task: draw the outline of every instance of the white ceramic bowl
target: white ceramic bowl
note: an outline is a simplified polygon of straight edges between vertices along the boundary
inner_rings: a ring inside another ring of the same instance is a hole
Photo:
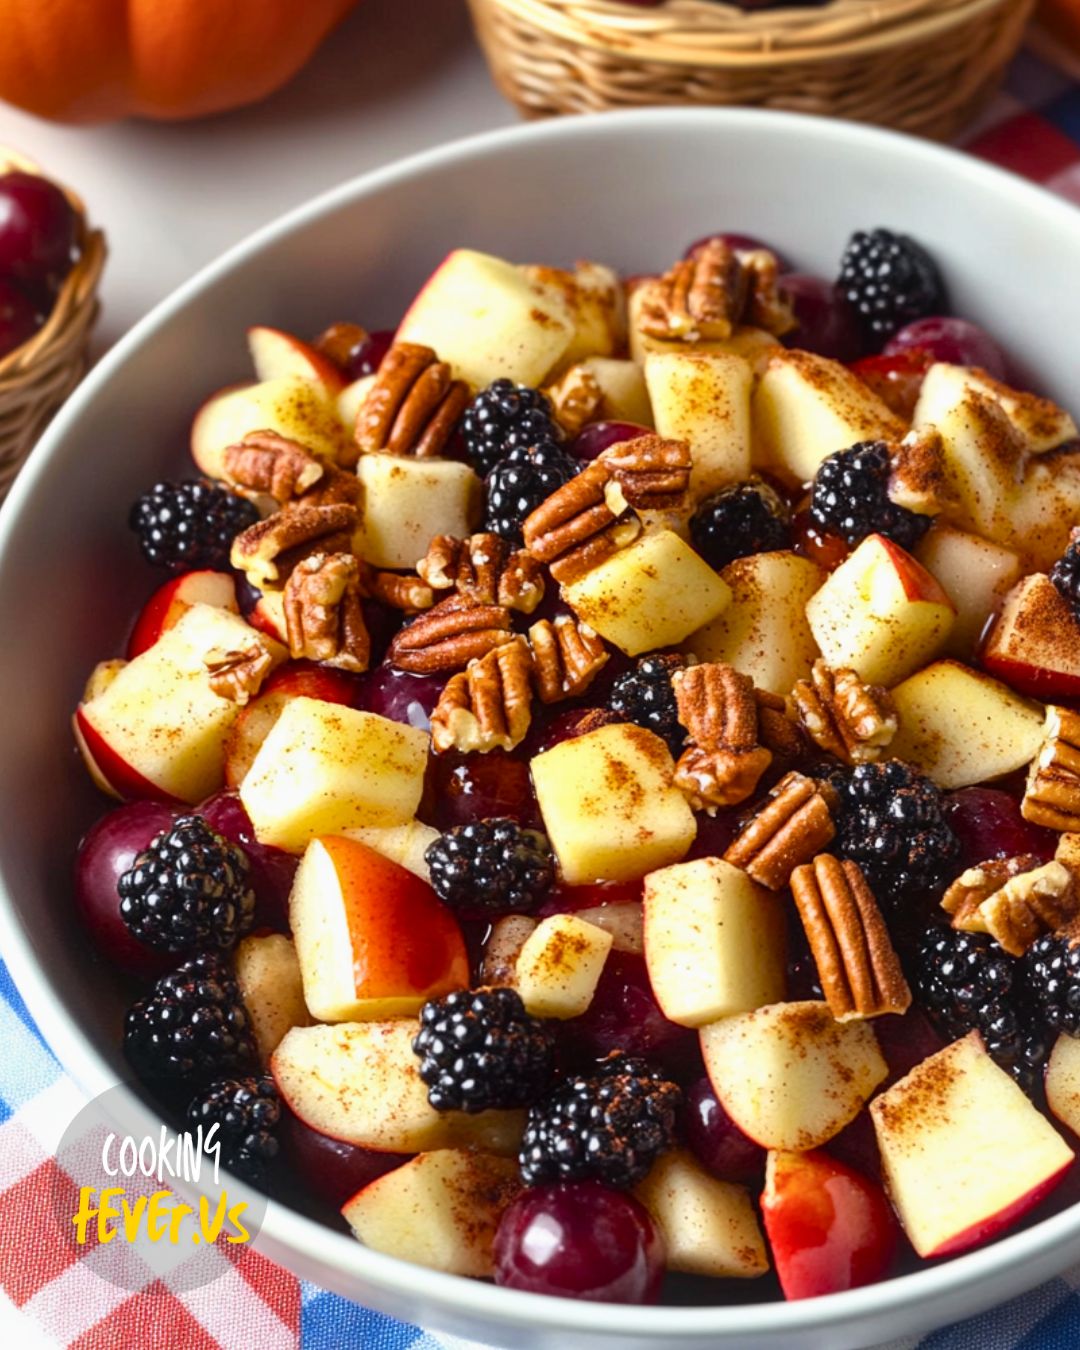
[[[910,232],[927,244],[943,266],[957,312],[987,325],[1062,402],[1077,398],[1075,340],[1068,321],[1080,314],[1080,214],[1036,189],[952,151],[854,125],[746,111],[664,110],[548,122],[450,145],[348,183],[262,231],[196,277],[135,328],[90,375],[37,448],[0,515],[0,931],[2,951],[34,1016],[68,1072],[90,1093],[99,1093],[124,1073],[119,1047],[122,998],[92,957],[72,913],[68,878],[74,839],[105,803],[92,797],[73,751],[67,719],[94,660],[119,650],[126,623],[150,582],[124,526],[128,504],[146,484],[183,464],[191,413],[208,391],[248,373],[243,330],[254,321],[314,332],[332,318],[356,316],[372,326],[391,323],[444,252],[458,244],[555,264],[593,256],[633,272],[663,265],[694,238],[722,227],[773,239],[801,267],[831,275],[850,229],[882,224]],[[1051,1276],[1080,1256],[1080,1205],[972,1254],[875,1287],[794,1304],[641,1309],[539,1298],[425,1271],[364,1249],[353,1240],[280,1206],[271,1206],[258,1246],[302,1276],[384,1311],[458,1334],[521,1347],[740,1347],[844,1350],[959,1319]],[[140,1136],[152,1118],[131,1094],[126,1128]]]

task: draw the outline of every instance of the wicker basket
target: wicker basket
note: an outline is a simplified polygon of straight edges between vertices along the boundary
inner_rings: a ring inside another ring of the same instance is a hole
[[[834,0],[823,7],[747,12],[714,0],[669,0],[657,8],[642,8],[609,0],[469,0],[478,33],[499,88],[528,116],[657,104],[752,105],[840,116],[886,125],[940,139],[950,138],[972,117],[997,84],[1004,67],[1018,46],[1035,0]]]
[[[67,188],[63,190],[77,213],[79,258],[62,284],[53,308],[41,329],[24,344],[0,360],[0,502],[5,496],[15,476],[46,423],[78,383],[86,369],[88,337],[98,310],[96,294],[106,255],[104,236],[88,226],[82,201]],[[36,165],[13,152],[0,148],[0,173],[14,169],[35,173],[40,172]]]

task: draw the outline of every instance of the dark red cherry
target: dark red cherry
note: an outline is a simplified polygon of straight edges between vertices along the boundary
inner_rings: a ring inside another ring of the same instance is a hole
[[[900,329],[884,346],[883,355],[890,356],[912,349],[927,350],[933,360],[957,365],[980,367],[995,378],[1005,380],[1009,374],[1007,358],[999,344],[983,329],[968,320],[947,316],[935,316],[918,320]]]
[[[567,1024],[568,1036],[563,1045],[568,1057],[581,1066],[617,1050],[648,1057],[675,1075],[682,1076],[687,1068],[697,1063],[698,1039],[694,1031],[671,1022],[663,1014],[653,994],[643,956],[628,952],[612,951],[606,961],[592,1000],[585,1013]]]
[[[781,277],[781,285],[792,298],[798,327],[784,336],[784,345],[813,352],[822,356],[845,362],[853,361],[861,355],[863,348],[861,332],[855,313],[831,281],[810,274],[786,273]]]
[[[36,303],[13,282],[0,276],[0,359],[9,354],[24,344],[41,327],[41,320]]]
[[[286,1108],[282,1112],[280,1127],[280,1141],[283,1154],[305,1188],[334,1207],[339,1208],[361,1189],[409,1160],[412,1155],[378,1152],[340,1141],[313,1129]]]
[[[120,875],[130,869],[137,854],[144,850],[161,831],[170,827],[178,812],[168,805],[144,800],[119,806],[95,823],[81,841],[75,858],[74,887],[76,907],[96,946],[105,958],[121,970],[138,976],[155,977],[175,965],[176,959],[168,954],[152,950],[136,939],[120,916],[117,883]]]
[[[435,799],[434,807],[436,822],[441,830],[494,817],[509,817],[528,827],[539,827],[539,814],[527,763],[500,749],[481,754],[446,754],[435,757],[433,768]]]
[[[603,421],[587,425],[570,443],[568,448],[571,455],[577,459],[584,461],[593,461],[604,451],[617,444],[649,434],[649,429],[640,425],[621,421]]]
[[[853,363],[851,369],[892,411],[907,421],[911,420],[920,394],[924,378],[934,359],[931,353],[924,348],[909,348],[890,354],[865,357]]]
[[[24,283],[33,285],[66,275],[71,266],[77,237],[77,218],[66,196],[55,184],[35,174],[13,171],[0,176],[0,274]]]
[[[380,665],[362,678],[357,703],[360,708],[388,719],[427,731],[430,726],[430,715],[438,701],[446,682],[445,677],[412,674],[388,665]]]
[[[376,330],[368,335],[354,350],[347,359],[345,369],[348,379],[355,380],[373,374],[378,370],[383,358],[394,340],[396,330]]]
[[[646,1210],[634,1197],[591,1180],[528,1189],[506,1210],[496,1234],[494,1248],[495,1284],[536,1293],[589,1300],[639,1304],[656,1302],[664,1274],[664,1248],[661,1234]]]
[[[766,1151],[742,1132],[722,1106],[708,1078],[701,1078],[686,1091],[684,1119],[687,1143],[702,1164],[712,1173],[721,1179],[742,1183],[759,1180],[765,1173]]]
[[[993,859],[1032,854],[1047,861],[1053,858],[1058,836],[1052,831],[1031,824],[1022,817],[1018,801],[1003,790],[986,787],[967,787],[947,795],[944,804],[945,817],[961,843],[961,866],[965,868]]]

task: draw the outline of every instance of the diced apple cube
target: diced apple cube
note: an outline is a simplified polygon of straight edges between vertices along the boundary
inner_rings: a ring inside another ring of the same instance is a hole
[[[397,330],[396,340],[430,346],[451,367],[453,376],[481,389],[499,377],[532,386],[539,385],[568,349],[576,329],[574,316],[563,298],[552,290],[539,288],[518,267],[502,259],[468,249],[457,249],[450,253],[416,297]]]
[[[951,1255],[982,1243],[1016,1221],[1053,1189],[1073,1160],[1073,1152],[1013,1080],[988,1055],[978,1032],[973,1032],[930,1057],[874,1100],[870,1107],[888,1190],[903,1226],[917,1253],[924,1258]]]
[[[1024,767],[1035,757],[1043,737],[1044,708],[984,674],[949,659],[925,667],[891,690],[899,718],[899,728],[888,753],[913,764],[943,788],[954,789],[999,778]]]
[[[900,546],[883,536],[871,535],[835,570],[806,605],[806,616],[823,657],[834,669],[851,668],[867,683],[893,686],[936,655],[946,643],[956,618],[954,606],[938,582]]]
[[[527,938],[518,957],[516,969],[516,984],[526,1009],[536,1017],[568,1019],[582,1015],[589,1007],[613,941],[611,934],[568,912],[546,917]]]
[[[629,655],[677,644],[726,608],[732,596],[726,583],[672,530],[662,529],[642,536],[563,589],[564,598],[580,619]]]
[[[634,1192],[659,1227],[664,1237],[667,1269],[677,1272],[721,1278],[756,1278],[770,1268],[764,1242],[751,1199],[745,1187],[713,1177],[686,1151],[674,1150],[661,1156]]]
[[[300,969],[294,944],[281,933],[247,936],[238,943],[233,959],[234,971],[243,1001],[249,1015],[261,1062],[266,1063],[291,1027],[310,1025],[311,1018],[304,1000]]]
[[[751,473],[751,430],[750,403],[753,378],[751,364],[740,356],[722,353],[701,353],[692,349],[682,352],[647,355],[645,373],[657,431],[662,436],[688,442],[692,450],[691,496],[697,501],[728,483],[745,480]]]
[[[932,365],[923,380],[913,417],[914,425],[937,424],[952,408],[961,403],[973,391],[996,402],[1023,438],[1029,450],[1040,453],[1063,444],[1079,435],[1073,417],[1049,400],[1029,392],[1013,389],[979,369],[940,362]]]
[[[342,1207],[342,1213],[357,1238],[367,1247],[418,1265],[451,1274],[482,1279],[493,1278],[493,1243],[501,1215],[522,1189],[516,1163],[510,1159],[460,1150],[443,1149],[422,1154],[367,1185]]]
[[[327,460],[348,459],[355,451],[350,434],[343,428],[337,412],[336,401],[320,382],[291,376],[223,390],[212,396],[198,411],[191,428],[191,449],[194,460],[204,474],[225,480],[224,453],[227,447],[241,441],[250,431],[269,430],[299,443]]]
[[[1009,591],[982,644],[980,655],[982,667],[1019,691],[1048,700],[1080,698],[1080,624],[1072,607],[1045,573],[1035,573],[1025,577]]]
[[[741,869],[716,857],[677,864],[648,874],[645,882],[644,923],[646,965],[652,990],[666,1018],[683,1026],[700,1027],[724,1017],[782,1001],[785,995],[785,916],[776,897],[753,882]]]
[[[308,1126],[332,1138],[376,1151],[409,1153],[446,1148],[471,1148],[510,1157],[518,1150],[524,1123],[524,1111],[492,1110],[471,1114],[454,1111],[440,1112],[430,1105],[426,1088],[419,1076],[419,1060],[411,1046],[420,1026],[414,1018],[405,1018],[376,1022],[344,1023],[295,1028],[287,1033],[272,1057],[271,1070],[284,1102]]]
[[[363,492],[358,551],[365,560],[380,568],[412,568],[426,553],[431,539],[439,533],[461,538],[470,535],[479,518],[481,482],[468,465],[455,461],[432,458],[412,459],[397,455],[376,453],[362,455],[356,467]]]
[[[657,735],[633,724],[613,724],[568,740],[533,758],[530,769],[546,831],[556,855],[563,879],[572,886],[600,880],[629,881],[682,858],[695,837],[696,823],[684,796],[673,784],[674,763],[666,745]]]
[[[222,608],[200,603],[192,605],[151,647],[115,671],[107,683],[98,680],[96,695],[80,705],[75,716],[75,735],[83,755],[106,789],[122,797],[154,796],[195,804],[221,788],[224,781],[226,739],[241,710],[239,703],[213,691],[206,661],[207,656],[259,646],[269,655],[271,669],[286,658],[286,648],[248,625],[240,616]]]
[[[413,818],[422,794],[429,739],[422,731],[367,712],[300,696],[288,702],[261,747],[241,786],[241,797],[260,842],[300,853],[316,835],[337,833],[358,826],[404,824]]]
[[[838,362],[805,351],[774,349],[753,397],[752,409],[755,462],[767,467],[795,487],[810,482],[823,458],[863,440],[898,440],[907,428],[851,370]]]
[[[427,848],[439,837],[439,831],[433,827],[415,819],[401,825],[385,826],[362,826],[341,831],[345,836],[358,840],[425,881],[430,881],[430,870],[425,856]]]
[[[704,662],[726,662],[751,679],[757,687],[784,698],[799,679],[808,677],[813,663],[820,654],[806,614],[807,604],[824,583],[827,573],[815,563],[791,552],[778,551],[755,554],[732,561],[720,575],[731,590],[732,601],[717,617],[686,639],[683,648]]]
[[[1069,1128],[1074,1135],[1080,1135],[1080,1039],[1063,1032],[1057,1038],[1047,1064],[1045,1084],[1047,1106],[1054,1116]]]
[[[936,524],[924,537],[915,552],[916,558],[942,586],[957,610],[957,616],[945,650],[965,660],[972,657],[989,617],[999,606],[1005,594],[1021,575],[1022,563],[1017,553],[991,541],[943,524]]]
[[[738,1127],[749,1137],[766,1149],[804,1151],[821,1146],[854,1118],[889,1071],[872,1028],[868,1022],[836,1022],[825,1002],[776,1003],[749,1013],[728,1017],[701,1029],[700,1040],[707,1074],[722,1105]]]
[[[631,360],[593,356],[581,363],[591,374],[601,389],[603,400],[599,412],[603,420],[622,421],[650,428],[655,424],[648,390],[641,366]]]
[[[621,279],[615,271],[606,265],[588,261],[578,261],[573,271],[542,265],[526,264],[519,269],[545,298],[551,297],[566,309],[573,323],[573,335],[551,373],[556,376],[575,364],[592,356],[609,357],[626,346],[626,307]]]

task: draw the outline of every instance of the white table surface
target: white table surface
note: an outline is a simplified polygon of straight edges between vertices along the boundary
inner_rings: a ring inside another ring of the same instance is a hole
[[[0,142],[29,155],[84,196],[93,222],[105,229],[111,250],[102,290],[103,311],[94,348],[99,351],[120,336],[155,303],[226,248],[286,210],[355,175],[436,144],[517,121],[517,114],[495,89],[472,34],[464,0],[363,0],[290,84],[257,106],[189,123],[128,122],[88,127],[55,126],[0,105]]]

